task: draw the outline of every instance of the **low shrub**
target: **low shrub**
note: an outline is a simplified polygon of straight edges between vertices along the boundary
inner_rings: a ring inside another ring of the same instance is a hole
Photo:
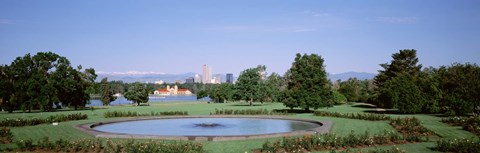
[[[471,132],[479,136],[480,136],[480,116],[472,116],[470,117],[454,117],[442,118],[442,122],[446,123],[453,126],[462,126],[463,129],[467,131]]]
[[[434,133],[421,125],[421,121],[414,117],[404,117],[406,118],[401,118],[391,119],[390,121],[390,125],[396,129],[396,130],[405,135],[410,137],[411,139],[415,139],[419,136],[426,136],[435,135]]]
[[[210,115],[285,115],[289,114],[287,112],[275,111],[269,111],[266,109],[245,109],[241,110],[221,109],[216,109],[215,107],[215,112],[211,112]]]
[[[108,111],[104,113],[104,117],[106,118],[119,117],[133,117],[150,116],[164,116],[181,115],[188,115],[188,112],[186,111],[177,111],[159,112],[153,112],[153,111],[149,113],[142,113],[127,111]]]
[[[119,141],[115,142],[108,139],[104,143],[99,139],[82,139],[74,141],[67,140],[61,139],[55,141],[51,141],[46,137],[34,144],[31,140],[21,140],[16,142],[19,151],[29,151],[52,152],[107,152],[105,153],[124,152],[151,153],[151,152],[166,153],[183,153],[198,152],[200,153],[205,152],[201,143],[191,142],[168,142],[155,140],[151,140],[146,142],[136,142],[132,139],[125,141]]]
[[[281,140],[271,143],[272,142],[267,142],[262,145],[261,152],[301,152],[327,150],[332,150],[349,148],[368,147],[381,145],[394,144],[401,144],[409,142],[422,142],[427,141],[421,137],[414,139],[410,138],[416,136],[404,136],[394,131],[384,131],[384,133],[375,135],[370,135],[367,131],[363,134],[355,134],[352,130],[352,133],[344,137],[340,137],[334,134],[326,133],[328,134],[307,135],[302,137],[292,138],[285,137]]]
[[[28,119],[24,118],[15,118],[13,119],[7,118],[0,121],[0,126],[9,127],[14,127],[31,126],[48,123],[59,122],[69,121],[78,120],[83,120],[88,118],[88,115],[79,113],[75,114],[66,114],[68,115],[62,114],[54,115],[43,119],[41,118],[32,118]]]
[[[439,151],[445,152],[464,153],[470,153],[479,152],[480,148],[480,138],[477,137],[476,139],[472,138],[451,139],[442,139],[436,142],[436,144],[434,148],[432,149]]]
[[[319,111],[315,111],[314,114],[316,116],[333,117],[342,118],[357,119],[364,120],[375,121],[390,120],[391,118],[389,116],[381,114],[362,113],[343,113],[333,112]]]
[[[13,135],[9,128],[5,127],[1,127],[0,130],[0,144],[7,144],[11,143],[13,139]]]

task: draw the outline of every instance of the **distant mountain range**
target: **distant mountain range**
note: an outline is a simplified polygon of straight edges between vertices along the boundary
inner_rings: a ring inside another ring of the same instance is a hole
[[[117,81],[121,81],[129,83],[136,82],[153,82],[161,80],[168,83],[173,83],[177,80],[185,81],[185,79],[190,77],[194,77],[196,73],[191,72],[179,74],[169,74],[149,72],[135,72],[117,73],[119,72],[109,73],[101,72],[96,75],[98,75],[97,79],[98,83],[102,78],[107,77],[109,81],[115,80]],[[336,80],[340,79],[344,81],[350,78],[355,77],[360,80],[369,79],[374,78],[376,74],[372,73],[360,72],[344,72],[346,73],[328,74],[328,78],[332,81],[336,81]],[[226,78],[221,78],[224,79]]]
[[[328,74],[328,77],[332,82],[340,79],[340,80],[344,81],[349,79],[350,78],[356,77],[359,80],[372,79],[377,75],[373,73],[361,72],[346,72],[344,73],[332,74]]]

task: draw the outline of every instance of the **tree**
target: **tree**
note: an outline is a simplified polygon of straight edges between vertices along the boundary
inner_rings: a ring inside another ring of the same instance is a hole
[[[422,111],[423,105],[426,101],[424,96],[422,92],[418,86],[417,87],[416,81],[413,77],[406,73],[402,73],[384,83],[384,87],[381,92],[383,97],[387,100],[390,101],[394,108],[398,109],[398,112],[403,113],[418,113]]]
[[[12,113],[16,108],[16,106],[13,100],[10,99],[14,97],[14,87],[12,83],[13,79],[10,74],[9,67],[8,65],[0,65],[0,108],[1,106],[2,110],[6,110],[10,113]]]
[[[280,84],[280,80],[281,80],[280,76],[276,73],[272,73],[264,82],[265,88],[265,96],[266,101],[275,102],[273,101],[278,101],[280,98],[281,89]]]
[[[302,55],[298,53],[289,71],[287,91],[286,90],[284,105],[293,109],[295,107],[301,107],[307,111],[311,108],[317,109],[323,107],[332,106],[334,98],[331,88],[328,86],[328,82],[327,75],[325,71],[324,61],[322,57],[316,54],[307,55],[307,54]]]
[[[356,102],[359,101],[361,88],[359,80],[358,80],[355,78],[349,78],[348,80],[340,83],[339,86],[338,92],[339,92],[346,97],[348,101],[352,102]]]
[[[225,83],[213,87],[213,88],[211,91],[210,98],[211,98],[216,102],[227,102],[227,100],[231,100],[233,99],[234,89],[232,84]]]
[[[447,115],[463,115],[474,112],[476,108],[480,106],[480,99],[478,95],[480,95],[480,68],[478,65],[469,63],[463,64],[455,63],[448,67],[443,66],[439,68],[438,73],[440,81],[440,87],[442,91],[443,95],[441,102],[441,106],[443,106],[443,111],[445,111]]]
[[[134,83],[128,90],[125,94],[125,98],[128,100],[133,101],[135,104],[136,102],[138,107],[141,104],[139,103],[144,103],[148,102],[149,98],[148,97],[148,91],[142,84],[138,83]]]
[[[262,77],[259,71],[261,67],[260,66],[256,68],[250,68],[245,70],[241,72],[237,80],[236,86],[236,90],[239,95],[242,99],[250,102],[250,106],[254,105],[252,104],[253,100],[258,98],[259,96],[261,80]]]
[[[374,82],[377,87],[377,91],[384,91],[389,89],[384,86],[386,82],[391,80],[400,74],[407,75],[414,78],[418,76],[423,65],[418,64],[418,59],[416,56],[416,50],[412,49],[411,50],[405,49],[407,50],[402,50],[398,53],[393,53],[391,63],[380,64],[380,66],[384,68],[384,70],[379,70],[379,74],[375,77]],[[386,92],[378,92],[374,103],[381,107],[388,108],[394,108],[392,101],[388,97],[388,95],[382,95]]]
[[[108,81],[108,77],[107,79],[106,77],[101,80],[101,99],[102,103],[104,106],[108,106],[110,103],[116,99],[117,98],[113,96],[113,92],[111,91],[110,86]]]

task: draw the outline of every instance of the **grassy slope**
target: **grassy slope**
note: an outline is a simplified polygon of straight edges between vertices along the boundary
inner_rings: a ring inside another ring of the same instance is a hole
[[[188,111],[190,115],[208,115],[216,109],[222,109],[285,109],[281,103],[268,103],[262,106],[249,106],[245,103],[209,104],[194,102],[178,102],[176,103],[168,103],[156,105],[139,107],[133,106],[108,107],[104,109],[87,110],[79,111],[63,111],[47,113],[18,113],[8,114],[4,112],[0,113],[0,118],[15,118],[22,117],[26,118],[35,117],[45,117],[56,114],[84,113],[89,115],[89,120],[65,122],[56,127],[48,124],[28,127],[12,128],[12,132],[14,133],[15,139],[25,139],[30,138],[36,140],[46,136],[50,137],[51,139],[68,138],[76,139],[81,138],[92,138],[92,136],[81,132],[72,127],[74,125],[91,122],[97,122],[112,119],[107,119],[103,118],[103,113],[107,111],[119,110],[126,111],[134,111],[144,113],[167,111]],[[379,133],[385,130],[394,130],[389,126],[387,121],[368,121],[349,119],[322,117],[317,117],[310,114],[297,114],[290,117],[320,120],[328,120],[334,122],[331,131],[339,135],[348,135],[353,129],[355,133],[363,133],[367,131],[372,134]],[[273,141],[281,138],[272,138],[270,139],[245,140],[218,142],[203,142],[208,152],[246,152],[260,147],[266,141]],[[443,137],[451,138],[468,137],[475,136],[472,134],[462,130],[458,127],[452,127],[440,122],[440,118],[430,115],[413,115],[422,120],[425,126]],[[359,107],[356,105],[343,105],[330,108],[324,108],[319,110],[346,113],[360,113],[371,108]],[[433,142],[401,145],[397,146],[409,152],[431,152],[427,147],[431,147],[435,144]],[[391,148],[391,146],[379,147],[386,149]],[[391,115],[394,116],[408,116],[406,115]],[[5,145],[0,145],[0,147],[5,147]]]

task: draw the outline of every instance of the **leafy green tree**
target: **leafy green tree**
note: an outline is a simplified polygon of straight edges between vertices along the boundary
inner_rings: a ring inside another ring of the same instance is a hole
[[[208,91],[205,89],[201,90],[199,90],[196,94],[197,100],[200,99],[204,98],[209,96]]]
[[[347,99],[344,95],[337,91],[333,91],[334,99],[335,104],[343,104],[347,102]]]
[[[423,69],[420,74],[416,77],[417,83],[417,85],[422,92],[423,96],[425,100],[423,104],[422,111],[422,112],[427,113],[439,113],[441,110],[440,102],[442,98],[443,94],[441,89],[440,86],[440,81],[439,76],[436,69],[432,67],[431,67]]]
[[[284,105],[293,109],[295,107],[301,107],[307,111],[311,108],[317,109],[321,107],[325,107],[332,106],[334,98],[331,88],[328,86],[328,82],[327,75],[325,71],[324,60],[319,55],[315,54],[308,55],[306,54],[302,55],[298,53],[293,64],[289,71],[287,91],[285,93],[285,98]]]
[[[108,106],[110,103],[116,99],[117,98],[113,96],[113,92],[111,91],[110,86],[108,80],[108,78],[103,78],[101,81],[101,99],[102,103],[104,106]]]
[[[10,74],[9,67],[8,65],[0,65],[0,108],[1,106],[2,110],[6,110],[10,113],[12,113],[14,109],[15,110],[17,105],[10,99],[13,98],[14,98],[14,87],[12,83],[13,82],[13,78]]]
[[[240,75],[237,80],[236,85],[236,90],[239,95],[242,99],[250,102],[250,106],[254,105],[253,104],[254,99],[260,98],[259,97],[260,87],[261,85],[262,77],[260,73],[260,68],[262,67],[258,67],[256,68],[250,68],[245,70],[240,73]]]
[[[125,98],[129,100],[135,102],[133,103],[137,103],[137,107],[138,105],[139,107],[140,103],[147,103],[149,99],[148,96],[148,91],[145,87],[145,86],[139,83],[134,83],[128,90],[125,94]]]
[[[360,98],[361,94],[360,96],[361,88],[360,81],[355,78],[349,78],[348,80],[339,84],[339,88],[338,91],[347,98],[348,101],[353,102],[358,102]]]
[[[392,55],[392,59],[391,63],[380,64],[380,66],[384,68],[384,70],[379,70],[379,74],[375,77],[374,82],[377,87],[378,87],[377,91],[383,91],[381,92],[377,92],[377,97],[374,103],[381,107],[388,108],[393,108],[394,106],[391,100],[387,95],[383,95],[384,91],[389,89],[385,85],[385,83],[391,80],[400,74],[408,75],[411,77],[415,77],[419,75],[422,65],[418,64],[418,59],[416,55],[416,50],[412,49],[412,50],[405,49],[407,50],[400,50],[399,53],[395,53]]]
[[[233,99],[234,89],[232,84],[224,83],[225,84],[221,84],[214,87],[213,88],[211,91],[210,98],[211,98],[216,102],[226,102]]]
[[[265,92],[265,99],[270,102],[279,101],[281,92],[280,81],[281,80],[280,76],[276,73],[272,73],[264,82]]]
[[[440,87],[442,91],[443,95],[441,102],[441,106],[443,106],[443,110],[449,115],[462,115],[474,112],[475,108],[480,107],[480,99],[478,95],[480,95],[480,68],[478,65],[469,63],[463,64],[455,63],[448,67],[443,66],[439,68],[438,73],[440,80]]]
[[[385,83],[383,88],[382,94],[386,99],[392,103],[393,107],[397,109],[401,113],[418,113],[422,111],[423,104],[425,103],[425,99],[423,94],[419,87],[416,85],[416,81],[413,77],[408,74],[404,73],[405,74],[397,74],[397,76],[390,80]]]

